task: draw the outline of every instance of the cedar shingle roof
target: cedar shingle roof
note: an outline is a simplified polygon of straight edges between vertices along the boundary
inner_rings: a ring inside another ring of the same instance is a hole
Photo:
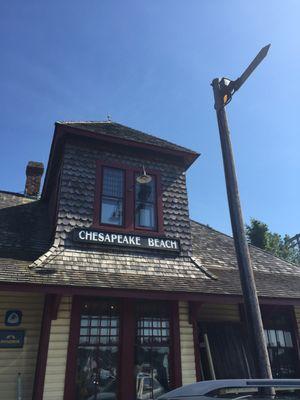
[[[67,126],[74,128],[77,128],[82,130],[100,134],[105,136],[109,136],[122,139],[129,140],[129,141],[143,143],[160,147],[171,150],[180,151],[192,154],[196,156],[199,154],[194,151],[189,149],[170,142],[157,137],[117,123],[113,122],[87,121],[78,122],[66,121],[68,122],[61,121],[56,122],[58,125]]]
[[[240,278],[236,260],[234,244],[233,238],[195,221],[191,221],[191,226],[193,249],[193,258],[201,265],[206,267],[209,273],[217,277],[215,284],[216,293],[220,291],[224,294],[241,294]],[[254,246],[250,245],[249,248],[258,294],[265,297],[300,298],[300,267],[294,264],[290,263]]]
[[[199,263],[215,273],[227,270],[237,269],[237,265],[233,238],[232,237],[220,232],[200,223],[191,220],[192,243],[193,249],[193,256]],[[252,265],[255,271],[273,274],[285,274],[300,275],[300,267],[277,257],[270,253],[254,246],[250,245],[249,247]]]
[[[132,253],[126,254],[83,250],[63,249],[57,244],[33,263],[25,260],[21,255],[22,251],[0,245],[0,282],[7,282],[90,287],[160,291],[184,292],[221,295],[240,295],[241,291],[232,238],[197,222],[191,221],[193,244],[193,258],[187,257],[168,257],[161,255],[145,253],[136,254]],[[250,251],[254,269],[259,296],[285,298],[300,298],[300,268],[250,245]],[[39,203],[21,198],[18,206]],[[40,252],[50,242],[46,240],[39,244]],[[37,254],[36,249],[30,253],[32,262]],[[10,196],[11,201],[16,202],[16,197]],[[23,244],[27,246],[26,240]]]

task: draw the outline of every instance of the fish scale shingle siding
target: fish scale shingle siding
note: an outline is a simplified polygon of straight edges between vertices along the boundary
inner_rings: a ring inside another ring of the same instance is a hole
[[[75,227],[88,227],[92,225],[94,212],[94,202],[96,178],[97,171],[96,166],[97,159],[108,163],[118,163],[135,168],[141,168],[144,164],[146,169],[160,170],[163,193],[163,207],[164,229],[166,236],[180,238],[181,246],[181,255],[188,255],[191,250],[191,244],[190,225],[184,168],[174,164],[169,164],[159,159],[147,160],[122,153],[120,154],[99,149],[83,147],[77,144],[67,143],[65,148],[63,166],[58,218],[58,223],[56,237],[62,239],[66,246],[76,247],[70,237],[70,231]],[[89,245],[90,248],[94,246]]]

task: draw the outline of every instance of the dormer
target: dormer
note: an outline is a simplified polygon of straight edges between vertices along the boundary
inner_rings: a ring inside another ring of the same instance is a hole
[[[79,239],[85,236],[90,239],[91,232],[112,234],[116,243],[106,243],[118,245],[125,235],[153,238],[152,243],[159,243],[160,239],[176,239],[180,245],[180,255],[188,255],[191,251],[191,243],[187,193],[186,189],[185,172],[198,156],[195,152],[158,138],[113,122],[56,122],[55,131],[42,195],[42,199],[49,201],[53,223],[53,237],[65,246],[78,246],[74,240],[74,231],[78,228],[90,229],[86,234],[81,233]],[[165,244],[171,248],[172,243],[168,240]],[[87,240],[92,246],[94,240]],[[97,236],[100,241],[104,236]]]

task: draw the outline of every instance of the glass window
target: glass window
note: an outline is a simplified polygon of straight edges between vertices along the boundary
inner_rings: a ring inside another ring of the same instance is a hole
[[[99,303],[88,303],[84,305],[81,312],[80,331],[79,344],[77,350],[77,365],[76,388],[76,400],[86,400],[117,399],[117,379],[119,344],[119,315],[116,303],[106,302]]]
[[[101,210],[100,222],[104,224],[116,225],[119,226],[123,225],[124,205],[124,170],[115,168],[103,167],[102,183]]]
[[[135,226],[139,228],[156,229],[156,218],[157,220],[156,211],[156,180],[153,175],[151,182],[143,184],[135,183]],[[138,173],[134,176],[137,177]]]
[[[135,368],[136,378],[136,400],[155,399],[170,389],[169,359],[170,353],[170,324],[165,307],[146,304],[142,303],[138,308],[137,315]]]
[[[287,330],[277,329],[265,329],[265,334],[269,356],[273,375],[274,378],[292,378],[296,377],[296,362],[295,357],[296,353],[293,345],[291,332]]]

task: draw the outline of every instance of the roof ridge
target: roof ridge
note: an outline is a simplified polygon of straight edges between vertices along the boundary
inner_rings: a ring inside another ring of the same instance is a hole
[[[81,121],[75,120],[77,121],[58,121],[60,120],[56,121],[55,123],[60,124],[64,124],[81,123],[87,123],[85,124],[93,123],[97,123],[106,124],[104,123],[114,124],[114,122],[110,121],[91,120],[87,121],[83,120]]]
[[[300,268],[298,265],[292,262],[286,260],[278,256],[271,252],[264,249],[262,249],[250,243],[248,243],[249,247],[250,247],[261,252],[272,256],[286,263],[287,264],[289,264],[298,268]],[[202,226],[215,232],[233,240],[234,240],[232,236],[229,235],[215,229],[200,222],[190,219],[190,221]]]

